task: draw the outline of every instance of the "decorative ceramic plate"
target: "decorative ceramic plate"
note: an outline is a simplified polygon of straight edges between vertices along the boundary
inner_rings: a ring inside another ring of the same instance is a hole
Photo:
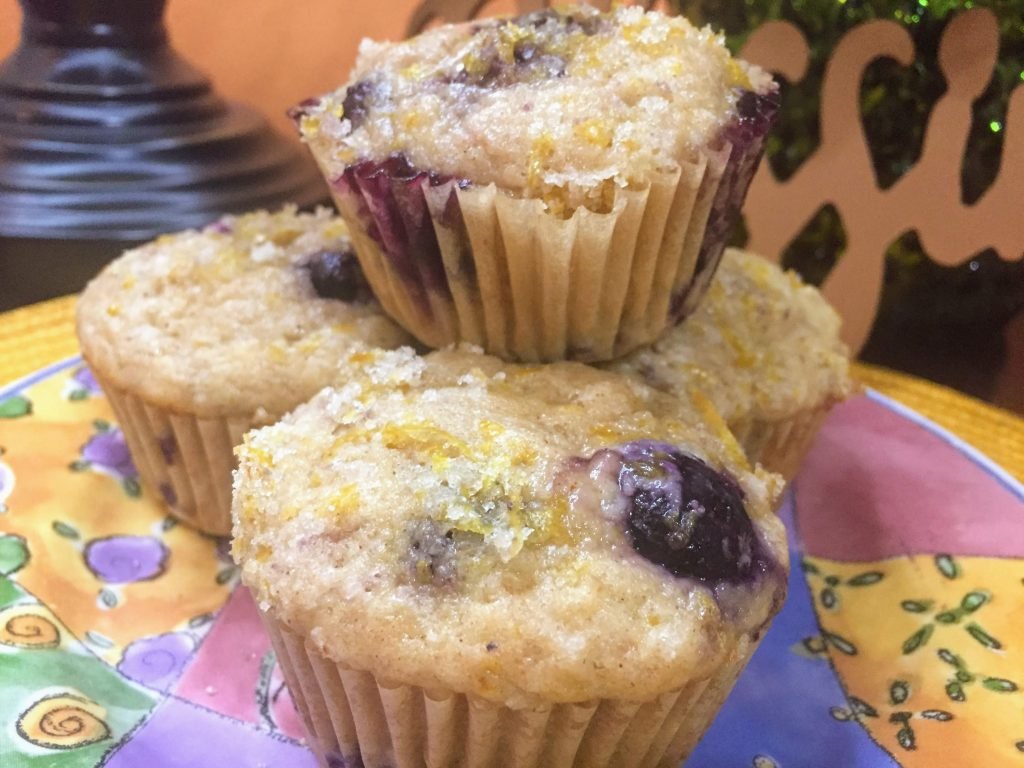
[[[960,441],[893,402],[871,392],[835,410],[787,497],[781,513],[790,529],[793,567],[788,601],[715,723],[687,765],[738,768],[1024,765],[1024,487]],[[75,357],[0,390],[0,765],[70,767],[316,766],[250,598],[237,578],[225,544],[176,524],[141,485],[109,408],[88,370]]]

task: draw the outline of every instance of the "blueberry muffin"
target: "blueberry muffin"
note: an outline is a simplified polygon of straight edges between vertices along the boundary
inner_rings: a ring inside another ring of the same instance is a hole
[[[77,306],[77,331],[83,355],[107,395],[123,429],[140,476],[151,491],[161,496],[173,514],[206,532],[224,535],[230,531],[230,501],[233,449],[248,428],[271,422],[339,377],[338,364],[357,343],[394,348],[411,339],[383,314],[360,273],[344,223],[326,210],[304,215],[288,208],[275,213],[262,212],[225,217],[204,229],[165,236],[128,252],[106,267],[86,288]]]
[[[693,310],[712,275],[761,154],[763,140],[776,112],[776,86],[763,71],[731,57],[722,38],[685,20],[623,6],[604,14],[584,5],[436,28],[403,43],[364,42],[349,82],[334,93],[302,103],[293,113],[352,231],[358,256],[384,309],[428,346],[441,347],[461,339],[509,360],[546,361],[558,359],[607,360],[655,339],[665,328]]]
[[[789,479],[794,475],[830,408],[850,394],[854,387],[849,375],[849,351],[840,339],[840,317],[814,287],[804,284],[794,272],[787,272],[755,254],[728,248],[703,303],[683,324],[668,331],[659,341],[607,366],[611,370],[639,377],[655,388],[685,397],[697,390],[712,401],[738,439],[752,463],[759,463]]]
[[[388,766],[676,766],[700,737],[783,600],[788,565],[784,530],[772,510],[782,479],[748,465],[722,422],[634,379],[571,362],[525,368],[466,351],[444,351],[417,358],[410,350],[354,354],[345,387],[323,391],[277,424],[246,434],[235,479],[233,553],[270,631],[280,661],[322,765]]]

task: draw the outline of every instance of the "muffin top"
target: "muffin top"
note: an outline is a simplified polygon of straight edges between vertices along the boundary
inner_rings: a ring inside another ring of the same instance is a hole
[[[324,208],[311,214],[297,213],[293,206],[274,213],[260,212],[225,217],[199,231],[192,230],[166,236],[127,252],[109,265],[87,286],[77,306],[77,331],[84,356],[105,380],[170,409],[206,416],[250,415],[261,409],[267,417],[281,415],[338,377],[338,364],[357,342],[390,349],[410,342],[408,336],[384,316],[366,286],[351,248],[344,223]]]
[[[401,154],[414,168],[481,184],[494,183],[505,190],[573,208],[583,204],[596,209],[613,193],[615,186],[643,185],[654,176],[696,159],[699,151],[715,141],[722,128],[735,117],[737,100],[743,90],[767,92],[775,88],[770,78],[759,69],[731,57],[721,36],[684,20],[631,6],[602,13],[588,6],[568,6],[524,15],[435,28],[399,44],[363,41],[351,79],[336,92],[300,105],[295,112],[301,132],[330,178],[337,178],[349,164]]]
[[[420,358],[408,351],[355,353],[348,362],[349,384],[322,392],[275,425],[247,434],[235,478],[233,552],[261,608],[313,642],[320,653],[394,682],[466,693],[513,706],[604,697],[641,700],[705,677],[766,625],[782,599],[786,567],[785,534],[771,509],[781,481],[775,475],[747,469],[741,452],[708,405],[701,416],[689,404],[627,378],[571,362],[538,367],[517,366],[465,350],[439,352]]]
[[[804,284],[796,273],[783,270],[759,256],[737,249],[726,249],[712,284],[698,309],[680,325],[666,332],[655,344],[604,366],[611,370],[640,377],[654,388],[682,396],[696,389],[706,394],[729,424],[747,419],[776,420],[790,417],[801,410],[837,402],[850,394],[849,353],[839,336],[840,318],[815,287]]]

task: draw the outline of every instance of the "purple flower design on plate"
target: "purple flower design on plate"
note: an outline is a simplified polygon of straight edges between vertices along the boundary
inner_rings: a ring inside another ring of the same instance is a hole
[[[81,388],[85,390],[90,394],[101,394],[101,389],[95,377],[90,369],[86,366],[82,366],[76,370],[71,379]]]
[[[166,692],[179,677],[196,646],[190,635],[180,632],[170,632],[165,634],[142,638],[134,641],[126,647],[117,668],[120,673],[130,679],[154,689]]]
[[[166,568],[170,553],[162,541],[153,537],[125,535],[94,539],[87,544],[83,553],[86,565],[99,579],[109,584],[123,584],[154,579],[162,574]]]
[[[82,460],[88,462],[89,466],[102,472],[111,474],[118,478],[137,477],[137,472],[131,458],[127,444],[120,429],[116,428],[109,428],[98,432],[82,447],[81,454]]]

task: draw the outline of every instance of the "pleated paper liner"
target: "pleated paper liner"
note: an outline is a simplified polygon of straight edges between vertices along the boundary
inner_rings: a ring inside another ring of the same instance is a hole
[[[764,419],[753,417],[729,420],[728,425],[746,454],[751,464],[759,464],[765,468],[780,475],[788,482],[795,477],[819,430],[834,403],[829,401],[812,408],[806,408],[787,418],[773,419]]]
[[[737,105],[737,116],[695,160],[656,174],[644,188],[616,188],[608,213],[577,208],[568,219],[551,213],[539,199],[520,197],[492,185],[482,186],[413,167],[403,155],[349,165],[331,184],[333,196],[352,233],[356,252],[374,292],[389,315],[429,347],[439,348],[464,340],[502,358],[533,362],[571,358],[591,362],[613,359],[655,339],[666,328],[696,307],[714,272],[763,150],[763,140],[778,109],[773,96],[744,92]],[[329,148],[319,147],[321,167],[326,171],[334,165]]]
[[[366,768],[662,768],[676,768],[701,738],[753,651],[755,643],[747,643],[735,659],[696,682],[641,703],[604,699],[578,704],[553,704],[524,709],[514,709],[453,692],[439,692],[383,681],[370,674],[327,659],[308,643],[264,612],[263,617],[285,678],[309,734],[309,743],[323,766],[362,766]]]
[[[235,464],[233,447],[241,442],[243,434],[254,425],[254,416],[214,418],[200,418],[191,414],[176,412],[154,404],[114,385],[93,366],[93,372],[110,403],[127,442],[134,463],[145,488],[159,495],[172,515],[196,529],[218,536],[229,535],[231,531],[231,508],[232,474]]]
[[[352,232],[356,250],[372,288],[386,311],[424,344],[437,348],[465,340],[506,359],[549,361],[571,357],[590,360],[610,359],[654,338],[669,324],[672,299],[685,291],[694,277],[706,219],[729,154],[729,148],[703,157],[700,162],[657,177],[645,190],[617,190],[610,213],[596,213],[580,208],[568,220],[548,213],[540,200],[513,197],[492,186],[462,188],[452,179],[436,185],[428,174],[392,175],[387,167],[353,170],[334,185],[336,201]]]

